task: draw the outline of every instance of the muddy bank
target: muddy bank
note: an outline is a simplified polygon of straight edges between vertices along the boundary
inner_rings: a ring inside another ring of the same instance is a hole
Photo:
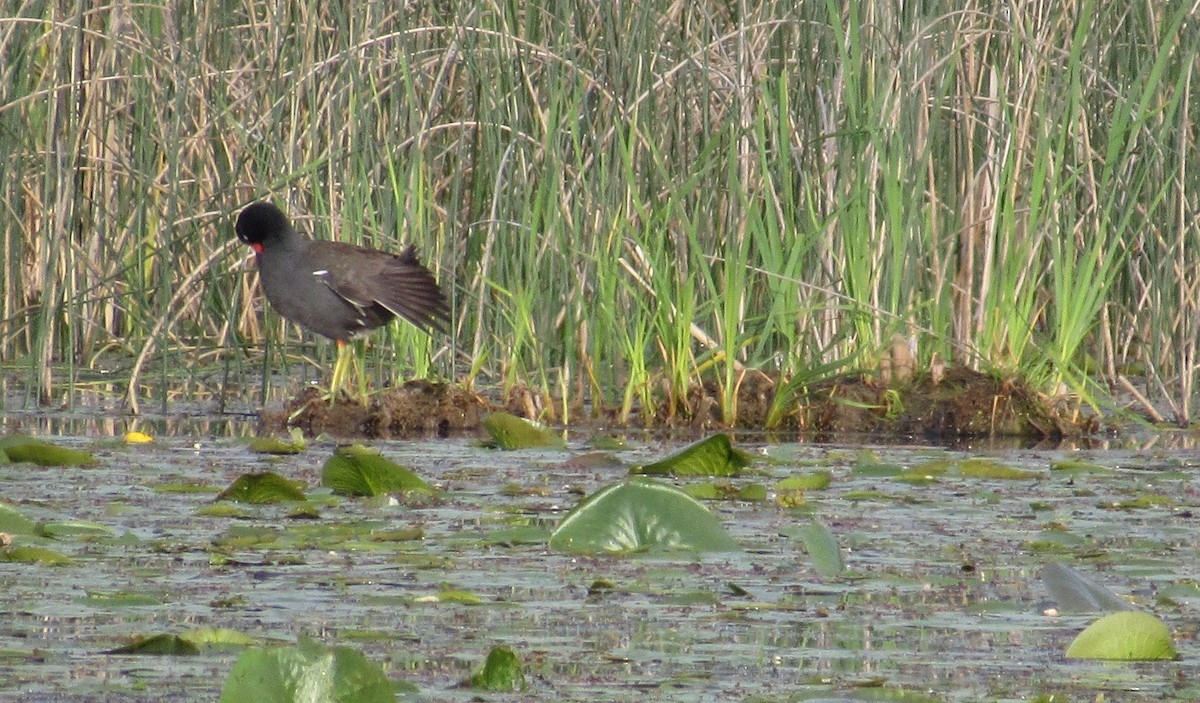
[[[1003,379],[963,368],[947,368],[936,373],[925,373],[889,382],[864,374],[845,375],[807,385],[784,382],[756,370],[745,371],[737,384],[737,428],[794,431],[814,440],[827,440],[843,434],[870,434],[935,440],[979,436],[1003,436],[1048,439],[1086,435],[1100,429],[1097,416],[1080,413],[1079,407],[1035,392],[1019,379]],[[525,388],[516,388],[503,398],[487,398],[455,384],[413,381],[372,395],[366,405],[342,400],[331,405],[316,388],[307,388],[282,409],[264,410],[260,415],[259,432],[274,433],[295,427],[312,436],[324,433],[335,437],[380,439],[446,435],[478,428],[481,416],[498,409],[556,424],[561,422],[552,409],[561,406]],[[686,397],[665,401],[648,413],[644,407],[629,423],[642,427],[690,428],[705,430],[725,428],[721,415],[721,388],[715,381],[692,387]],[[586,415],[579,409],[571,419],[572,425],[597,423],[612,426],[620,422],[615,409],[599,408]]]

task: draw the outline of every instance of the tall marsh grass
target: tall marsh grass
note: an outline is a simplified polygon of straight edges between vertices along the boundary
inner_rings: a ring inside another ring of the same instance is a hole
[[[861,2],[611,3],[448,2],[411,4],[222,1],[207,3],[11,2],[0,22],[0,326],[0,362],[43,400],[113,378],[132,403],[168,405],[181,392],[204,398],[275,368],[316,370],[331,354],[262,307],[244,250],[233,242],[232,219],[249,201],[272,197],[317,236],[389,248],[413,240],[450,292],[455,316],[452,339],[429,339],[401,326],[368,342],[378,383],[418,373],[534,390],[558,420],[601,404],[655,423],[685,410],[688,388],[700,379],[716,385],[725,421],[737,420],[737,387],[750,367],[801,379],[812,369],[873,368],[898,334],[927,362],[933,355],[984,370],[1027,376],[1045,390],[1102,399],[1104,385],[1131,381],[1181,423],[1191,419],[1200,318],[1200,167],[1195,86],[1200,38],[1196,2]]]

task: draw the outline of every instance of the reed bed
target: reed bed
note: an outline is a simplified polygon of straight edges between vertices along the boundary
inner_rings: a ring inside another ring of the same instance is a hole
[[[134,407],[237,387],[276,369],[315,369],[331,353],[264,309],[231,223],[240,207],[270,197],[315,235],[390,249],[414,241],[452,296],[453,335],[431,340],[400,326],[367,342],[376,383],[422,374],[535,393],[559,422],[599,405],[653,424],[685,411],[688,388],[702,379],[718,385],[723,419],[737,421],[737,390],[748,368],[786,379],[876,367],[898,334],[924,364],[934,358],[1028,379],[1044,390],[1102,404],[1113,384],[1138,391],[1180,424],[1191,420],[1200,316],[1200,188],[1194,83],[1200,40],[1196,2],[860,2],[609,3],[442,2],[410,5],[228,1],[209,3],[12,2],[0,23],[0,257],[0,360],[36,398],[66,397],[98,379],[114,384]]]

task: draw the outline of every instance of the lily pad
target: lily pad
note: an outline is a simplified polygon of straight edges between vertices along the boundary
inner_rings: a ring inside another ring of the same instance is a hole
[[[986,459],[967,459],[959,464],[959,473],[962,477],[1008,480],[1016,480],[1037,478],[1039,474]]]
[[[901,465],[883,462],[873,451],[864,449],[857,452],[854,464],[851,468],[851,473],[856,476],[878,478],[891,477],[899,474],[905,469]]]
[[[1051,463],[1050,468],[1051,471],[1076,473],[1112,473],[1112,469],[1092,462],[1073,460],[1059,460]]]
[[[1042,569],[1041,576],[1044,585],[1058,608],[1065,612],[1107,612],[1132,610],[1132,606],[1110,590],[1071,567],[1059,562],[1051,562]]]
[[[822,576],[829,578],[837,577],[844,571],[845,565],[838,543],[829,528],[821,522],[815,520],[801,530],[800,535],[815,571]]]
[[[164,603],[162,598],[147,593],[133,592],[115,592],[89,591],[85,597],[75,599],[78,603],[95,608],[111,608],[157,606]]]
[[[237,630],[226,628],[195,628],[181,634],[180,637],[192,643],[197,647],[214,648],[243,647],[255,644],[255,639]]]
[[[734,448],[728,435],[724,434],[715,434],[685,447],[679,451],[653,463],[632,467],[630,474],[686,476],[734,476],[739,474],[741,469],[749,465],[749,457],[744,453]]]
[[[302,433],[294,434],[288,439],[275,437],[255,437],[250,440],[249,448],[252,452],[265,454],[280,455],[288,455],[299,454],[305,450],[307,443]]]
[[[194,655],[199,653],[198,647],[192,642],[177,635],[171,634],[159,634],[142,638],[123,646],[107,651],[108,654],[168,655]]]
[[[395,492],[414,491],[429,494],[434,492],[432,487],[413,472],[359,444],[347,447],[341,447],[325,464],[322,471],[322,485],[331,488],[336,494],[354,496],[374,496]]]
[[[607,486],[581,501],[561,522],[550,537],[549,546],[556,550],[587,553],[610,552],[620,553],[650,550],[734,551],[741,549],[725,532],[716,517],[698,501],[674,487],[649,479],[636,478]]]
[[[224,703],[239,703],[247,700],[262,703],[394,703],[396,698],[394,689],[380,666],[369,661],[361,652],[345,646],[330,647],[306,640],[296,645],[247,649],[236,662],[224,686],[220,700]]]
[[[828,470],[819,470],[813,472],[785,478],[776,483],[774,490],[779,491],[808,490],[819,490],[827,488],[832,480],[832,473]]]
[[[444,586],[435,594],[417,597],[414,601],[418,603],[452,603],[462,605],[478,605],[483,603],[484,599],[477,594],[469,591],[453,588],[449,586]]]
[[[33,546],[15,546],[3,553],[4,561],[33,564],[40,564],[46,566],[65,566],[73,564],[73,560],[58,552],[45,548]]]
[[[498,412],[489,414],[482,419],[482,423],[497,447],[508,450],[541,447],[564,448],[566,443],[560,436],[541,425],[508,413]]]
[[[1152,660],[1175,659],[1177,655],[1169,628],[1156,616],[1140,611],[1124,611],[1106,615],[1093,623],[1077,636],[1066,651],[1067,658],[1118,660]]]
[[[23,463],[32,463],[42,466],[80,466],[94,463],[95,459],[90,452],[63,447],[22,435],[13,434],[0,438],[0,449],[12,462]]]
[[[580,454],[575,454],[562,463],[563,468],[570,470],[596,470],[621,469],[625,467],[625,463],[611,453],[603,451],[592,451]]]
[[[1134,498],[1110,503],[1101,503],[1098,507],[1109,509],[1115,509],[1128,510],[1152,508],[1172,505],[1176,502],[1171,496],[1149,493],[1140,495]]]
[[[293,501],[304,501],[306,497],[301,487],[303,484],[289,480],[272,472],[262,472],[245,474],[237,478],[232,485],[217,496],[217,500],[224,500],[252,504],[272,504]]]
[[[112,529],[104,525],[88,521],[72,520],[46,523],[42,526],[41,530],[44,535],[57,539],[74,538],[82,538],[111,537],[114,533]]]
[[[489,653],[482,670],[471,677],[471,688],[489,691],[519,691],[525,689],[525,679],[522,666],[516,654],[511,648],[504,646],[496,646]]]
[[[39,534],[40,532],[35,522],[26,517],[8,504],[0,502],[0,532],[12,534],[23,534],[30,535]]]

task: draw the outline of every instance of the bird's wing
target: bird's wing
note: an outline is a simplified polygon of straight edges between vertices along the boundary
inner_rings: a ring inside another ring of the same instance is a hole
[[[313,272],[335,293],[362,311],[377,305],[427,331],[443,329],[443,324],[449,317],[447,304],[441,290],[431,272],[422,266],[413,246],[409,245],[398,255],[383,254],[367,258],[355,257],[355,267],[341,266],[337,261],[326,269]]]

